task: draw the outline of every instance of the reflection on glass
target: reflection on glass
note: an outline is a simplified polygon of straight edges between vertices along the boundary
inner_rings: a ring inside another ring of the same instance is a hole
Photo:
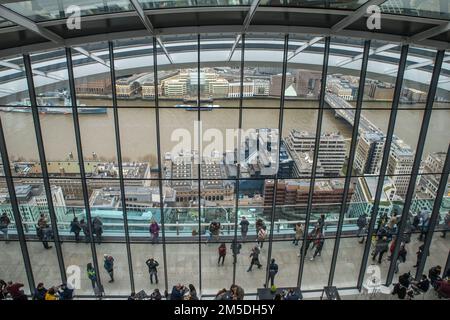
[[[450,19],[450,4],[448,1],[436,0],[431,0],[423,2],[417,2],[413,0],[408,0],[399,2],[395,0],[388,0],[381,5],[381,9],[383,13],[397,14],[404,15],[424,17],[439,19]]]

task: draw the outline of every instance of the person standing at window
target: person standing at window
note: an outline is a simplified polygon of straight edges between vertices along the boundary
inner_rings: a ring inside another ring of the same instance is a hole
[[[110,277],[109,283],[115,282],[114,281],[114,258],[111,256],[107,254],[105,254],[104,257],[104,267],[105,269],[108,273]]]
[[[79,223],[77,216],[76,218],[75,216],[70,225],[70,232],[75,234],[75,242],[78,243],[80,239],[79,236],[81,230],[80,221]]]
[[[92,267],[92,263],[88,263],[87,266],[87,273],[88,277],[91,282],[94,291],[95,293],[96,287],[96,283],[97,279],[96,272],[93,266]]]
[[[241,232],[242,240],[244,241],[246,240],[249,226],[249,222],[244,215],[243,217],[242,215],[240,224],[241,228]]]
[[[146,262],[146,266],[147,265],[150,277],[150,281],[152,285],[153,283],[153,276],[155,279],[156,284],[158,284],[157,268],[159,265],[159,263],[152,257],[153,258],[149,258]]]
[[[93,221],[92,220],[93,228],[93,232],[96,236],[98,245],[99,244],[101,244],[103,229],[103,224],[99,217],[95,217]]]
[[[9,238],[8,237],[8,227],[11,222],[5,211],[1,216],[0,219],[0,233],[1,231],[4,235],[5,242],[8,243]]]
[[[158,224],[155,220],[152,220],[152,224],[151,222],[149,229],[150,229],[150,232],[152,243],[153,244],[158,242],[158,240],[160,228]]]

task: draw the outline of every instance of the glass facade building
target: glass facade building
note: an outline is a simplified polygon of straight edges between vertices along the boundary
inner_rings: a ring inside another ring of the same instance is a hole
[[[369,266],[378,265],[382,284],[391,285],[400,274],[410,271],[417,280],[434,265],[449,270],[449,230],[450,54],[448,23],[449,1],[434,1],[425,9],[411,1],[240,1],[69,1],[80,9],[81,29],[70,30],[66,23],[71,17],[66,1],[13,1],[0,5],[0,87],[0,211],[10,222],[1,226],[0,280],[22,282],[29,295],[40,281],[49,286],[75,280],[78,297],[94,297],[94,292],[85,267],[92,262],[105,297],[126,297],[133,291],[169,290],[177,283],[193,284],[204,300],[235,283],[251,296],[269,283],[269,263],[274,258],[280,268],[274,283],[279,287],[298,287],[304,292],[321,292],[325,286],[362,290],[370,277]],[[365,12],[370,4],[379,6],[387,29],[356,31],[366,21]],[[261,222],[268,233],[262,242],[259,238],[261,267],[248,272],[251,249],[256,245]],[[390,247],[379,262],[372,257],[382,230],[386,230]],[[407,42],[392,25],[404,24],[410,16],[415,27]],[[153,256],[158,262],[158,284],[151,284],[146,261]],[[104,267],[104,255],[114,256],[115,281],[111,283]],[[304,14],[304,26],[290,26],[282,21],[282,12],[292,21]],[[87,223],[77,242],[74,235],[73,219]],[[223,265],[218,263],[218,246],[224,242],[227,252]],[[396,264],[403,244],[408,253],[405,263]],[[102,238],[91,235],[99,219],[102,223]],[[152,221],[160,227],[157,239],[152,237]],[[249,221],[248,234],[242,233],[242,217]],[[324,30],[314,30],[311,20],[323,24]],[[220,223],[220,231],[210,231],[213,221]],[[416,253],[423,244],[424,259],[417,259]],[[232,251],[235,242],[242,246],[238,254]]]

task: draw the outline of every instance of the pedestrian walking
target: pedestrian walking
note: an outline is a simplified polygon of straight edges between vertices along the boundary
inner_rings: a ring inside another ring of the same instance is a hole
[[[296,256],[301,257],[304,249],[305,257],[307,253],[311,244],[314,241],[316,233],[319,231],[317,230],[319,229],[315,228],[310,232],[308,234],[305,243],[302,243],[299,254]]]
[[[274,281],[275,277],[278,272],[278,266],[275,261],[276,260],[272,258],[269,267],[269,278],[271,283],[271,287],[274,286]]]
[[[111,255],[105,254],[104,257],[104,267],[105,269],[108,273],[110,277],[109,283],[115,282],[114,281],[114,259]]]
[[[267,234],[266,228],[267,229],[265,225],[263,225],[259,230],[258,235],[257,242],[261,249],[262,249],[264,241],[265,241]]]
[[[251,261],[250,265],[247,271],[248,272],[252,271],[252,267],[256,264],[259,270],[262,266],[262,265],[259,260],[260,249],[259,248],[257,244],[252,250],[250,255]]]
[[[226,254],[226,247],[225,243],[221,243],[221,244],[218,248],[218,255],[219,253],[218,263],[216,264],[220,265],[220,261],[222,261],[222,265],[224,265],[224,262]]]
[[[399,271],[399,264],[401,263],[405,263],[406,261],[407,251],[404,243],[402,243],[399,251],[397,260],[396,262],[395,271],[396,275]]]
[[[299,222],[298,224],[297,222],[294,228],[295,233],[293,242],[292,243],[296,246],[298,246],[298,242],[302,239],[304,232],[304,225]]]
[[[150,280],[151,284],[153,284],[153,278],[155,278],[155,281],[157,285],[158,283],[157,268],[159,265],[159,263],[152,257],[146,261],[146,264],[148,268]]]
[[[378,263],[380,264],[382,260],[383,255],[387,252],[389,247],[389,243],[387,239],[387,236],[380,237],[377,241],[374,252],[372,256],[372,260],[375,261],[378,254]]]
[[[325,240],[325,237],[323,232],[319,232],[321,231],[319,229],[317,233],[313,242],[313,248],[315,247],[316,250],[315,251],[313,255],[310,259],[310,261],[313,261],[317,255],[321,256],[321,251],[322,251]]]
[[[263,220],[259,218],[260,219],[257,219],[255,223],[256,235],[258,235],[259,230],[265,225]]]

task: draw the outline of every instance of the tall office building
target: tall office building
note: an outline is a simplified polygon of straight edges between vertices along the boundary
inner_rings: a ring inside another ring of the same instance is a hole
[[[369,132],[363,132],[359,135],[357,144],[355,157],[354,166],[360,173],[365,174],[375,174],[379,172],[379,168],[383,154],[385,137],[381,132],[371,131]]]
[[[401,197],[404,198],[407,192],[408,187],[410,179],[410,175],[414,159],[414,153],[410,146],[403,141],[397,138],[393,141],[388,162],[387,175],[392,176],[393,181],[396,187],[396,194]]]
[[[318,159],[325,175],[333,175],[337,176],[341,173],[344,163],[345,163],[346,149],[344,137],[338,133],[323,133],[320,138],[320,143]],[[307,152],[314,151],[315,145],[315,136],[313,133],[292,129],[285,141],[289,151],[296,152]],[[302,166],[299,162],[296,166],[300,167]],[[298,169],[299,172],[303,170]]]

